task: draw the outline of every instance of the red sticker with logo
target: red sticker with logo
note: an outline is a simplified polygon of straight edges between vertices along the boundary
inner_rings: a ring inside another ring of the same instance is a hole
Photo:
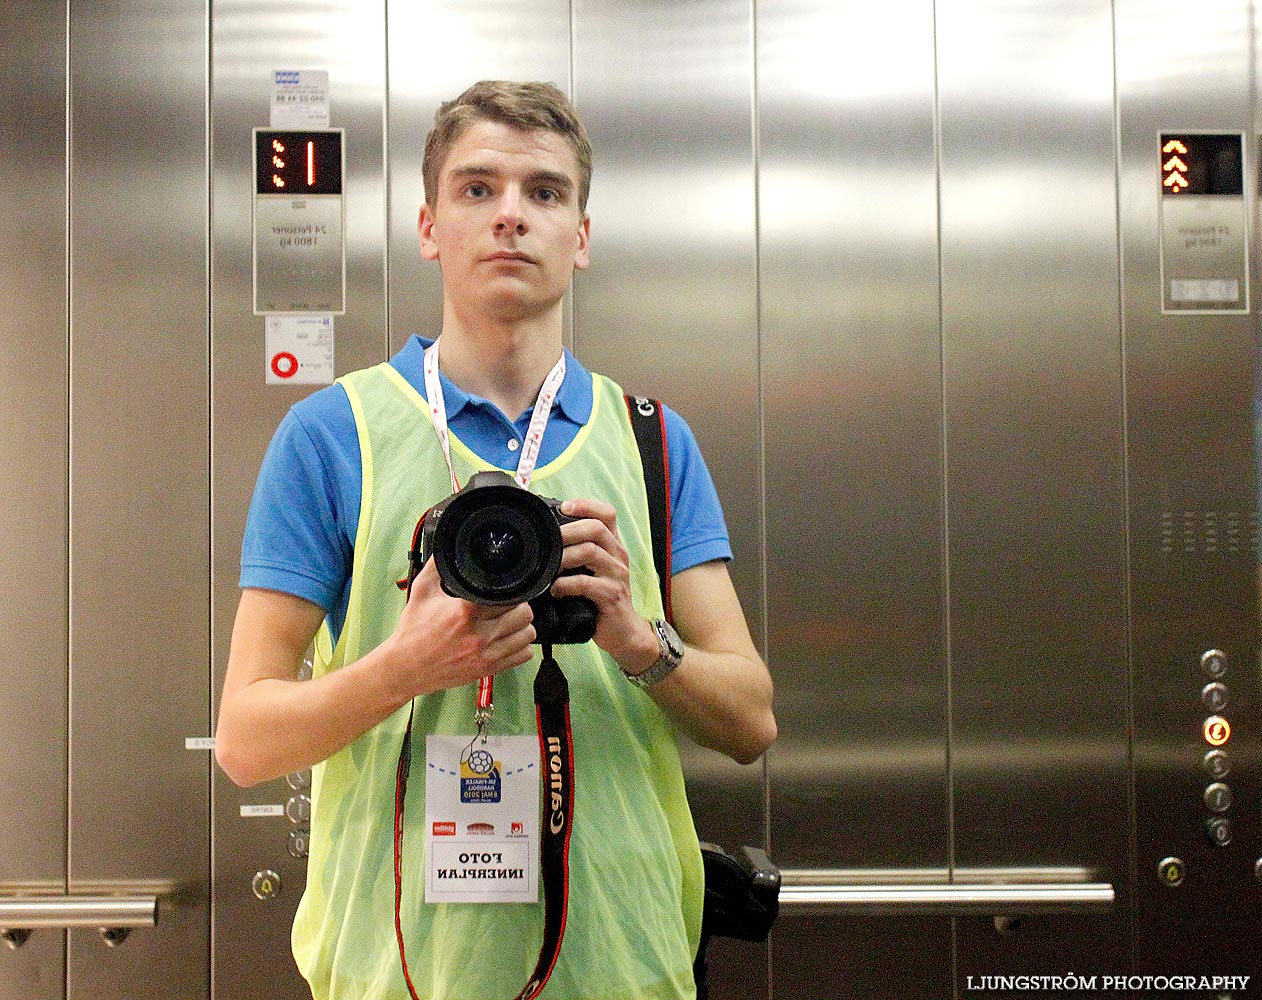
[[[271,369],[277,377],[286,379],[291,378],[296,374],[299,368],[299,364],[295,355],[289,352],[279,352],[272,357],[271,364]]]

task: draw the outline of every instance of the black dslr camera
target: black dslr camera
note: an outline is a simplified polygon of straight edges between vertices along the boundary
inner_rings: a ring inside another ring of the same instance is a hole
[[[433,557],[443,590],[449,595],[485,605],[511,605],[529,601],[534,614],[537,644],[572,644],[590,641],[596,628],[597,610],[591,601],[582,597],[554,598],[548,590],[559,574],[564,546],[559,525],[575,520],[560,513],[560,500],[539,497],[520,487],[511,476],[498,470],[474,474],[462,489],[430,508],[418,524],[409,555],[408,587],[426,561]]]

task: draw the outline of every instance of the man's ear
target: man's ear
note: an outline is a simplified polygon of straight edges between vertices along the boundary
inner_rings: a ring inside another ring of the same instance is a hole
[[[439,250],[433,234],[433,230],[435,223],[434,215],[427,203],[423,203],[419,211],[417,227],[421,258],[425,260],[439,260]]]
[[[575,270],[586,270],[590,263],[589,245],[590,241],[590,216],[584,215],[580,223],[574,263]]]

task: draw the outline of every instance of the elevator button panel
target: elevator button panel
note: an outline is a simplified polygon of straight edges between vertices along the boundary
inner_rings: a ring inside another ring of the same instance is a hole
[[[1201,761],[1202,769],[1211,781],[1202,790],[1202,802],[1205,809],[1204,831],[1209,843],[1217,847],[1226,847],[1232,842],[1233,832],[1229,815],[1233,802],[1233,790],[1224,780],[1231,771],[1231,762],[1226,748],[1232,736],[1231,724],[1225,713],[1229,704],[1229,690],[1225,681],[1228,671],[1228,657],[1220,648],[1210,648],[1200,655],[1201,673],[1210,679],[1200,689],[1200,704],[1211,713],[1201,722],[1201,735],[1210,749],[1204,752]]]

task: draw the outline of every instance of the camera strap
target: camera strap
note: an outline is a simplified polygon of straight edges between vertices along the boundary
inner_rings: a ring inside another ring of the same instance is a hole
[[[568,911],[569,875],[569,850],[574,810],[573,755],[568,683],[548,644],[542,647],[543,659],[533,685],[544,788],[544,807],[541,819],[541,857],[544,894],[544,936],[536,965],[527,984],[513,1000],[534,1000],[540,995],[559,957]],[[404,813],[411,759],[411,734],[415,704],[413,700],[404,734],[396,774],[394,837],[395,932],[404,977],[411,1000],[419,1000],[407,964],[401,914],[402,896]]]
[[[648,504],[653,556],[666,620],[673,621],[671,599],[671,515],[669,477],[669,460],[663,407],[660,401],[627,394],[624,397],[641,460]]]

